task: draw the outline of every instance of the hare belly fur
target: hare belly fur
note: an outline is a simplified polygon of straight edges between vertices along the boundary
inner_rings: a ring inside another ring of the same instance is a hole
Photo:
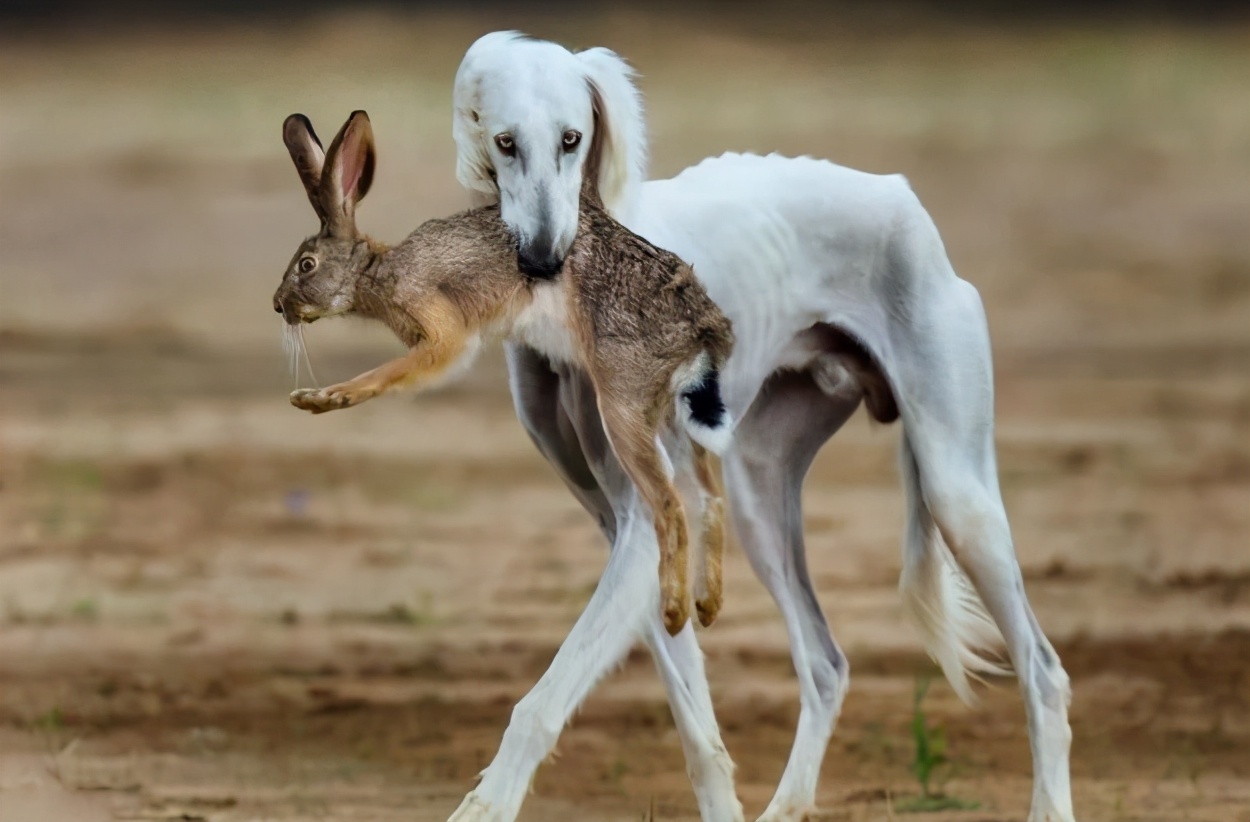
[[[557,363],[585,366],[571,329],[567,291],[559,284],[543,284],[533,286],[531,301],[515,316],[508,336],[511,340],[525,344]]]
[[[675,420],[695,442],[718,455],[724,454],[730,442],[734,425],[721,397],[718,369],[707,351],[701,351],[690,360],[680,366],[670,377],[670,388],[676,396]],[[533,286],[529,303],[516,312],[506,336],[511,340],[531,347],[555,363],[586,367],[585,358],[570,326],[569,295],[560,284],[543,284]]]

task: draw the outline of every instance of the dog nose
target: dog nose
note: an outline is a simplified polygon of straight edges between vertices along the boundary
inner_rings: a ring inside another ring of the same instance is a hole
[[[546,280],[552,279],[558,275],[562,267],[563,259],[549,254],[534,258],[521,252],[518,256],[518,263],[520,271],[531,278]]]
[[[283,309],[279,301],[275,300],[274,303],[274,308],[275,312],[281,314],[283,313]]]

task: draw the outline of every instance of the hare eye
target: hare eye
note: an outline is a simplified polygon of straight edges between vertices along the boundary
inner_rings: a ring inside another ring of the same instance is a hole
[[[316,260],[312,257],[308,256],[301,258],[298,264],[298,270],[302,273],[309,273],[316,268],[317,264]]]
[[[575,130],[569,130],[564,133],[562,141],[565,151],[570,152],[577,148],[582,137],[581,133]]]
[[[515,155],[515,143],[512,135],[505,133],[501,133],[494,138],[496,145],[503,154],[510,157]]]

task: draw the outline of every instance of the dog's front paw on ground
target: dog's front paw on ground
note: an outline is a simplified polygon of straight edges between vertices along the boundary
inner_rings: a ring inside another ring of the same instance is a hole
[[[363,399],[350,389],[343,386],[331,386],[326,388],[314,389],[300,389],[291,393],[290,398],[291,404],[298,408],[317,414],[353,406]]]

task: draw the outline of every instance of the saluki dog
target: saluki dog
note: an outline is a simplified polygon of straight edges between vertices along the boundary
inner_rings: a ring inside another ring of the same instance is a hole
[[[933,221],[902,177],[870,175],[822,161],[730,154],[701,162],[669,180],[645,182],[646,147],[642,105],[628,64],[605,48],[577,53],[509,31],[482,36],[467,52],[454,83],[454,122],[459,178],[480,203],[495,200],[516,236],[521,267],[556,277],[577,230],[577,196],[585,169],[592,169],[608,211],[633,231],[686,260],[733,325],[738,343],[722,374],[722,392],[737,429],[722,462],[733,524],[750,562],[782,612],[800,685],[801,708],[795,740],[780,784],[760,820],[800,820],[814,807],[819,769],[848,685],[848,661],[828,629],[806,568],[801,505],[802,481],[817,452],[863,401],[877,419],[902,421],[900,464],[907,504],[900,593],[925,645],[961,698],[972,700],[969,678],[1000,669],[985,652],[1001,637],[1023,694],[1034,767],[1030,822],[1073,822],[1069,778],[1068,678],[1027,601],[999,488],[993,434],[993,384],[987,324],[978,292],[955,274]],[[515,405],[527,432],[614,544],[606,570],[590,602],[537,686],[517,704],[496,756],[452,820],[514,820],[534,774],[578,704],[641,636],[650,648],[667,691],[702,817],[710,822],[742,819],[692,626],[669,638],[660,620],[656,568],[659,555],[649,512],[623,474],[604,438],[592,389],[584,375],[515,344],[506,352]],[[681,442],[664,441],[684,494],[692,486],[689,454]]]

